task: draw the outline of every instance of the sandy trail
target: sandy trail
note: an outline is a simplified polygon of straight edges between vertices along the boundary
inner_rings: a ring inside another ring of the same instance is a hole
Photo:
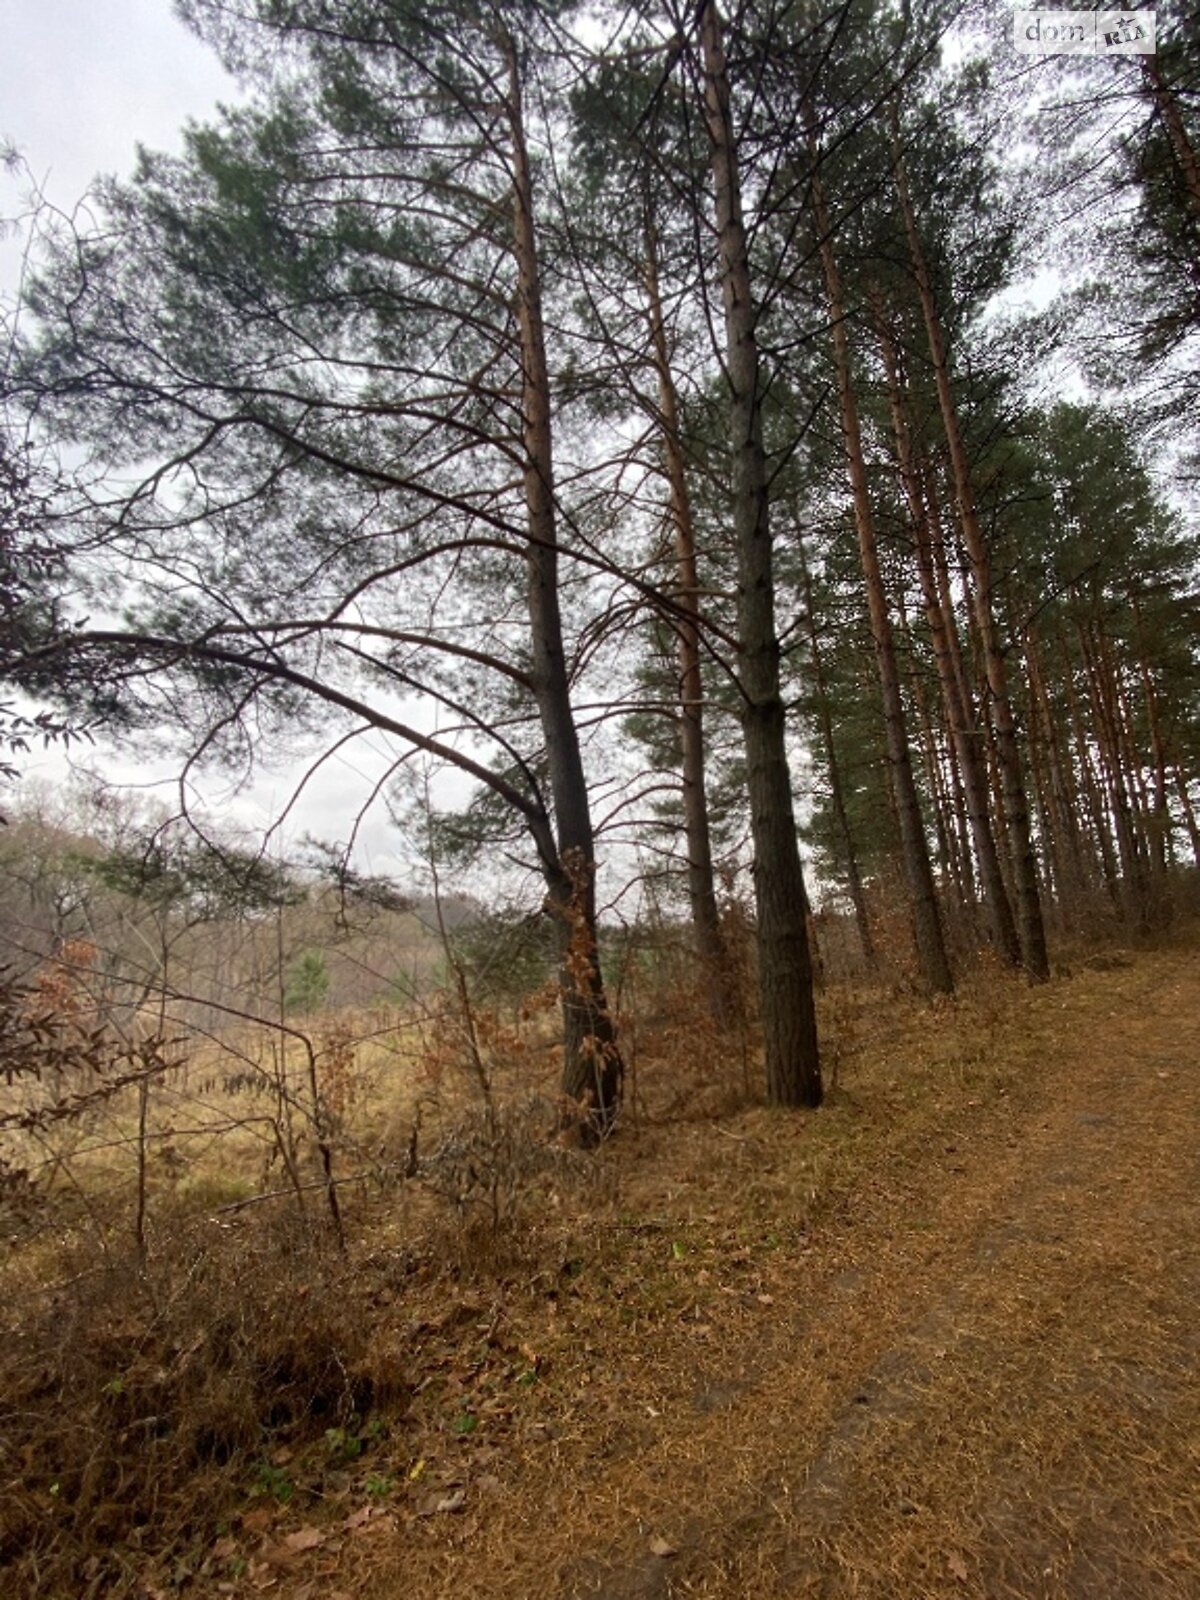
[[[1200,973],[1194,952],[1168,951],[1017,998],[1023,1010],[1001,1032],[1025,1053],[1021,1090],[978,1103],[959,1095],[922,1150],[902,1152],[775,1267],[765,1315],[705,1310],[691,1360],[678,1349],[622,1352],[622,1404],[547,1445],[468,1540],[408,1564],[409,1593],[648,1600],[681,1596],[1003,1600],[1194,1600],[1200,1593]],[[379,1573],[372,1594],[396,1595],[398,1574]],[[756,1153],[739,1147],[749,1183]]]

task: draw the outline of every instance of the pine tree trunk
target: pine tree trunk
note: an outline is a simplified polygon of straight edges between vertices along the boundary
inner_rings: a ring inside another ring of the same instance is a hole
[[[1194,864],[1200,870],[1200,826],[1197,821],[1196,812],[1191,800],[1187,778],[1181,766],[1175,765],[1175,772],[1177,791],[1179,795],[1187,829],[1193,852]]]
[[[902,599],[899,605],[900,630],[908,662],[908,680],[911,705],[915,711],[926,782],[931,807],[939,861],[943,875],[951,881],[959,898],[964,899],[962,870],[939,746],[916,650],[916,645],[906,609]]]
[[[1126,676],[1112,640],[1101,625],[1098,644],[1110,684],[1122,763],[1127,776],[1127,790],[1130,796],[1138,850],[1139,867],[1145,889],[1149,895],[1148,870],[1153,864],[1153,839],[1154,831],[1151,799],[1145,776],[1145,765],[1138,747]]]
[[[870,498],[845,323],[846,310],[821,183],[816,171],[817,151],[810,146],[814,167],[811,183],[813,207],[830,321],[844,447],[884,717],[888,772],[900,835],[902,859],[920,971],[925,982],[934,993],[950,993],[953,987],[930,862],[928,844],[912,767],[895,643],[879,558],[874,516]]]
[[[1005,658],[997,637],[993,608],[990,560],[976,509],[970,470],[952,389],[944,339],[926,259],[917,228],[899,137],[898,111],[893,101],[892,114],[896,185],[926,330],[950,461],[962,532],[971,567],[973,611],[984,660],[1003,793],[1011,842],[1018,932],[1025,971],[1032,981],[1043,981],[1050,976],[1033,843],[1016,731],[1008,690]]]
[[[1160,875],[1166,873],[1171,845],[1171,822],[1167,798],[1167,758],[1158,705],[1143,639],[1141,613],[1135,596],[1132,602],[1136,636],[1138,643],[1138,668],[1151,744],[1151,754],[1154,770],[1154,796],[1151,814],[1151,854],[1153,867]]]
[[[982,707],[982,734],[990,786],[995,812],[999,855],[1006,885],[1012,899],[1012,843],[1008,825],[1004,786],[1002,781],[990,698],[984,700]]]
[[[1038,634],[1032,623],[1025,631],[1024,648],[1031,698],[1031,728],[1040,727],[1047,777],[1049,812],[1049,837],[1054,840],[1059,867],[1059,900],[1078,894],[1087,879],[1076,812],[1076,797],[1068,778],[1069,764],[1064,763],[1042,668]]]
[[[1092,835],[1106,889],[1115,906],[1119,905],[1118,871],[1112,848],[1112,831],[1108,822],[1090,754],[1082,712],[1074,683],[1074,673],[1064,639],[1061,645],[1064,669],[1064,682],[1075,743],[1081,784],[1092,829]]]
[[[658,390],[658,410],[671,519],[675,535],[676,567],[675,607],[672,618],[677,640],[684,819],[688,858],[688,888],[696,950],[704,973],[705,989],[714,1016],[728,1021],[731,1009],[728,966],[716,897],[706,788],[697,565],[694,527],[680,431],[678,403],[663,313],[658,265],[658,241],[647,197],[645,237],[647,305]]]
[[[878,958],[872,933],[855,843],[846,807],[840,767],[835,744],[832,718],[813,602],[811,578],[806,559],[801,548],[801,560],[814,686],[816,691],[819,720],[829,776],[835,821],[842,840],[848,890],[853,908],[864,961],[871,969],[877,965]]]
[[[1140,59],[1149,94],[1165,125],[1175,158],[1182,173],[1189,202],[1196,220],[1200,221],[1200,158],[1190,140],[1174,95],[1163,78],[1154,55],[1142,55]]]
[[[773,557],[769,518],[756,326],[721,21],[715,0],[704,0],[699,16],[706,121],[709,137],[725,320],[725,378],[729,388],[734,537],[737,555],[739,681],[754,854],[759,980],[766,1055],[767,1093],[771,1103],[819,1105],[822,1095],[806,905],[785,739],[785,713],[780,687],[780,655],[774,616]]]
[[[1106,695],[1106,685],[1101,682],[1101,670],[1090,629],[1076,622],[1084,666],[1101,770],[1114,827],[1121,873],[1127,897],[1132,899],[1136,914],[1142,914],[1141,874],[1128,794],[1113,716],[1113,708]]]
[[[948,614],[944,602],[949,590],[948,577],[939,586],[931,522],[914,459],[911,434],[902,396],[902,380],[894,337],[877,300],[876,325],[888,380],[891,414],[901,476],[912,521],[918,570],[925,612],[945,707],[955,746],[992,944],[1009,963],[1019,964],[1021,952],[1008,894],[1004,883],[990,817],[986,771],[981,758],[978,732],[973,725],[965,677],[952,610]]]
[[[976,878],[976,864],[973,856],[967,806],[954,731],[950,724],[947,709],[943,703],[950,790],[960,855],[963,864],[962,879],[962,891],[966,905],[974,915],[978,905]]]
[[[1043,843],[1042,857],[1047,899],[1053,902],[1062,900],[1063,872],[1058,833],[1055,828],[1048,776],[1038,721],[1034,714],[1031,692],[1026,743],[1029,756],[1029,766]]]
[[[521,342],[524,431],[524,487],[529,534],[527,599],[531,633],[531,670],[546,750],[557,837],[557,858],[543,863],[548,885],[547,901],[557,927],[561,954],[560,993],[564,1027],[563,1095],[567,1104],[565,1116],[590,1143],[609,1131],[619,1108],[624,1071],[601,976],[596,931],[594,842],[587,787],[571,700],[560,609],[556,507],[553,471],[550,385],[546,358],[531,174],[525,136],[522,91],[516,44],[507,34],[502,41],[508,63],[509,95],[507,106],[513,163],[514,249],[518,275],[517,313]]]

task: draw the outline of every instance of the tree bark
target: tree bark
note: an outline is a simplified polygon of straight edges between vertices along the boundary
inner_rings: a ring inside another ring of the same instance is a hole
[[[1171,845],[1171,821],[1167,798],[1167,758],[1158,704],[1145,646],[1141,611],[1135,594],[1131,600],[1138,648],[1138,670],[1146,712],[1154,774],[1154,796],[1150,819],[1152,864],[1160,875],[1166,873]]]
[[[894,100],[891,107],[894,154],[894,175],[927,336],[965,546],[971,566],[973,609],[984,660],[1006,813],[1011,840],[1018,931],[1024,968],[1031,981],[1046,981],[1049,969],[1034,850],[1015,724],[1008,691],[1005,658],[998,639],[993,611],[990,560],[976,508],[971,474],[952,389],[944,339],[927,262],[918,231],[900,142],[898,109]]]
[[[1064,637],[1060,641],[1065,687],[1082,787],[1092,831],[1092,835],[1106,889],[1115,906],[1119,904],[1118,872],[1112,848],[1112,832],[1109,826],[1090,754],[1082,712],[1075,688],[1073,668]]]
[[[1100,762],[1115,832],[1119,860],[1127,894],[1132,896],[1141,912],[1141,873],[1130,798],[1119,743],[1119,732],[1115,723],[1116,709],[1110,698],[1111,685],[1102,681],[1102,662],[1091,628],[1076,620]]]
[[[1188,780],[1182,767],[1176,763],[1175,768],[1176,785],[1184,815],[1186,827],[1193,851],[1194,865],[1200,870],[1200,824],[1198,824],[1196,812],[1191,800]]]
[[[805,913],[807,903],[794,816],[774,614],[773,558],[762,425],[756,306],[753,300],[721,18],[714,0],[704,0],[699,16],[705,116],[709,138],[725,321],[725,380],[728,386],[739,641],[739,682],[753,843],[760,987],[768,1098],[774,1104],[818,1106],[822,1098],[811,959]]]
[[[560,950],[560,994],[564,1028],[563,1092],[565,1120],[577,1126],[585,1142],[593,1142],[609,1132],[620,1106],[624,1070],[603,985],[598,952],[594,882],[594,840],[587,787],[571,700],[560,608],[556,503],[553,472],[551,400],[541,298],[541,281],[517,44],[507,33],[501,40],[508,66],[507,114],[512,145],[514,246],[518,277],[517,310],[522,361],[524,488],[529,536],[527,601],[531,632],[532,678],[545,744],[557,839],[557,857],[543,863],[548,888],[547,903],[558,930]]]
[[[658,262],[658,238],[647,196],[645,238],[647,306],[658,392],[658,409],[671,521],[675,537],[676,571],[674,627],[677,641],[684,820],[688,859],[688,888],[696,951],[702,967],[710,1006],[717,1020],[728,1020],[731,1006],[726,953],[716,898],[706,786],[700,642],[699,590],[694,526],[681,437],[678,402],[663,312]]]
[[[958,845],[935,723],[931,713],[912,628],[902,599],[899,608],[900,629],[907,658],[910,701],[915,711],[927,788],[937,844],[937,856],[943,875],[951,881],[959,898],[965,900],[962,862],[958,852]]]
[[[845,803],[844,789],[834,738],[833,725],[813,603],[811,577],[805,556],[801,549],[801,561],[814,683],[817,694],[818,715],[828,768],[835,821],[842,839],[847,882],[864,960],[868,967],[875,968],[878,959],[872,932],[856,847]]]
[[[1137,745],[1127,687],[1119,658],[1111,638],[1101,622],[1098,626],[1096,638],[1099,664],[1103,672],[1119,764],[1124,777],[1124,789],[1129,801],[1138,859],[1143,869],[1149,862],[1151,853],[1149,815],[1150,805],[1143,764]]]
[[[1196,220],[1200,222],[1200,158],[1190,140],[1174,95],[1163,79],[1158,63],[1153,55],[1143,55],[1140,59],[1149,94],[1164,123],[1173,151],[1183,177],[1190,206]]]
[[[901,477],[912,521],[917,563],[925,614],[947,715],[955,748],[988,921],[989,936],[996,950],[1011,964],[1019,964],[1021,951],[1009,898],[1005,887],[989,811],[987,777],[980,751],[979,732],[973,725],[962,660],[952,614],[947,616],[935,564],[933,531],[914,457],[911,434],[902,395],[902,379],[894,337],[881,305],[876,302],[876,326],[888,381],[891,415]]]
[[[1053,904],[1062,900],[1063,872],[1058,833],[1055,826],[1052,798],[1039,722],[1036,713],[1031,684],[1028,705],[1028,720],[1026,726],[1026,742],[1029,766],[1043,847],[1042,858],[1046,901]]]
[[[818,167],[819,154],[810,136],[812,205],[830,320],[842,433],[884,718],[888,776],[893,795],[919,967],[924,981],[934,993],[950,993],[954,987],[946,952],[924,825],[913,771],[893,632],[880,564],[845,323],[846,309]]]
[[[1040,639],[1032,622],[1025,630],[1024,649],[1031,699],[1031,732],[1039,725],[1047,775],[1047,801],[1049,808],[1049,835],[1054,839],[1059,867],[1058,881],[1060,901],[1077,895],[1089,877],[1085,865],[1076,810],[1076,793],[1070,778],[1070,762],[1064,762],[1041,661]]]
[[[950,788],[956,832],[962,864],[962,890],[965,902],[973,914],[977,908],[976,864],[972,851],[970,825],[958,751],[947,708],[943,702],[943,718],[945,726]]]

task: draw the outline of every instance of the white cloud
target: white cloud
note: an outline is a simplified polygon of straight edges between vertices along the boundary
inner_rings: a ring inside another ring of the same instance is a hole
[[[0,138],[18,148],[51,203],[70,211],[99,173],[128,174],[139,142],[155,148],[179,148],[181,127],[189,117],[204,119],[219,101],[238,98],[238,84],[226,74],[214,54],[177,20],[170,0],[17,0],[3,8],[0,66]],[[21,176],[0,175],[0,217],[18,215],[27,183]],[[13,290],[20,264],[20,244],[11,239],[0,247],[0,289]]]

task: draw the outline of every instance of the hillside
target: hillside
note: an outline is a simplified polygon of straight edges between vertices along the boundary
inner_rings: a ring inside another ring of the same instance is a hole
[[[1200,990],[1194,937],[1158,949],[1094,954],[1038,992],[992,973],[954,1004],[881,1006],[869,992],[826,997],[827,1025],[840,1041],[839,1084],[820,1113],[787,1116],[738,1101],[733,1081],[711,1083],[709,1117],[680,1115],[686,1062],[645,1054],[640,1107],[599,1158],[573,1158],[525,1183],[510,1227],[494,1230],[421,1204],[414,1188],[352,1212],[353,1242],[345,1260],[264,1225],[255,1209],[221,1219],[235,1257],[201,1327],[185,1338],[166,1311],[100,1301],[61,1346],[113,1363],[101,1407],[125,1406],[125,1448],[146,1426],[172,1476],[157,1480],[154,1512],[136,1508],[136,1463],[85,1514],[77,1498],[71,1537],[95,1538],[91,1585],[48,1584],[6,1544],[11,1593],[383,1597],[781,1596],[1182,1597],[1200,1584],[1200,1518],[1195,1499],[1200,1403],[1196,1380]],[[179,1453],[215,1420],[216,1379],[201,1374],[231,1335],[231,1316],[257,1337],[272,1406],[235,1452],[232,1471]],[[30,1518],[72,1521],[50,1487],[52,1433],[22,1501]],[[9,1330],[8,1383],[30,1376]],[[320,1383],[322,1352],[337,1346],[342,1376]],[[154,1430],[169,1404],[179,1404],[173,1439]],[[70,1438],[96,1428],[91,1408],[80,1407]]]

